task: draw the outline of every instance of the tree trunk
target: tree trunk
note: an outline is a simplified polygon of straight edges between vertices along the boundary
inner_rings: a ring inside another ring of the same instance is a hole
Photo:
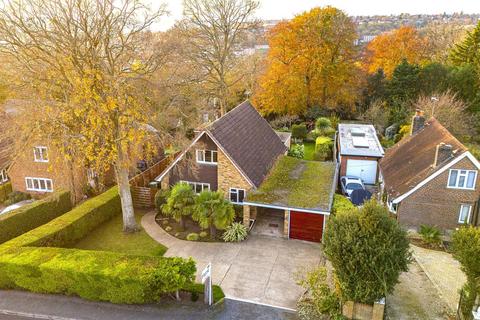
[[[216,229],[214,225],[212,224],[214,223],[210,224],[210,236],[213,241],[216,237]]]
[[[128,233],[131,232],[135,232],[139,230],[136,223],[134,213],[133,203],[131,194],[127,167],[124,164],[122,151],[119,151],[118,160],[119,160],[115,165],[115,170],[117,183],[121,202],[123,219],[123,231]]]
[[[185,219],[182,215],[180,218],[180,223],[182,230],[182,231],[186,230],[186,224]]]

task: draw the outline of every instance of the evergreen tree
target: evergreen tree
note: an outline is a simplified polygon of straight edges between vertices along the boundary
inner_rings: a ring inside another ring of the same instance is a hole
[[[192,218],[199,223],[202,228],[210,228],[210,235],[213,240],[216,234],[216,229],[224,229],[232,223],[235,217],[235,212],[232,204],[227,200],[226,200],[221,192],[213,192],[208,190],[200,193],[196,199],[195,209]]]
[[[480,20],[474,30],[468,32],[464,40],[460,43],[455,45],[451,53],[451,59],[454,64],[458,65],[467,64],[471,64],[475,66],[477,72],[480,72]]]
[[[388,98],[391,104],[396,105],[406,102],[411,101],[417,98],[419,93],[419,85],[418,87],[420,69],[418,65],[414,64],[410,64],[405,58],[394,70],[392,78],[389,83],[387,88]]]
[[[373,101],[380,100],[384,99],[386,95],[386,78],[383,69],[378,69],[374,74],[367,76],[367,82],[366,87],[363,92],[364,104],[365,106],[369,106]]]

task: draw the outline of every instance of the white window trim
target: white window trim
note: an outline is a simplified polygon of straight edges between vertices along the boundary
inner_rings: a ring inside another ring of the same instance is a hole
[[[461,204],[459,213],[458,222],[458,223],[463,224],[469,224],[471,219],[471,215],[473,206],[469,204]],[[461,219],[462,209],[467,206],[469,207],[469,210],[466,221],[462,221]]]
[[[0,169],[0,183],[3,183],[8,181],[8,176],[7,171],[6,169],[2,169],[1,171]]]
[[[244,193],[244,199],[245,199],[247,194],[245,189],[239,188],[229,188],[229,199],[231,203],[238,204],[243,204],[243,202],[237,202],[239,201],[235,202],[231,201],[231,195],[233,190],[235,190],[235,191],[237,195],[237,201],[238,199],[238,195],[239,197],[238,191],[243,191]]]
[[[475,190],[478,172],[477,170],[457,169],[450,169],[449,172],[447,183],[447,188],[450,189],[473,190]],[[460,175],[460,171],[466,171],[465,180],[465,187],[459,187],[458,184]],[[452,171],[458,171],[457,176],[456,182],[456,186],[450,186],[449,184]],[[474,181],[472,189],[466,186],[468,181],[468,176],[470,172],[474,172],[475,176],[474,177]]]
[[[197,163],[213,165],[217,165],[218,161],[218,151],[216,150],[210,150],[200,149],[196,149],[196,161]],[[211,157],[212,161],[209,161],[211,162],[205,160],[206,159],[206,152],[211,152]],[[214,162],[213,159],[213,154],[216,153],[217,155],[217,162]],[[203,160],[199,160],[199,154],[203,154]]]
[[[193,191],[198,194],[196,191],[196,187],[197,185],[201,185],[202,187],[202,191],[207,190],[211,190],[210,185],[209,183],[198,182],[194,182],[190,181],[180,180],[180,183],[186,183],[193,187]]]
[[[25,181],[26,189],[27,191],[46,192],[53,192],[54,188],[52,179],[45,178],[31,177],[25,177]],[[33,181],[35,180],[38,180],[38,184],[40,187],[40,182],[42,179],[45,183],[45,188],[47,185],[47,181],[49,181],[51,186],[51,190],[47,189],[48,188],[43,189],[39,187],[40,188],[36,188],[32,185],[34,185]],[[32,188],[29,188],[28,184],[28,180],[31,180]]]
[[[33,151],[34,155],[34,161],[37,162],[42,162],[46,163],[49,162],[48,155],[48,148],[45,146],[35,146]],[[40,150],[39,151],[40,158],[37,158],[37,156],[36,149]],[[48,159],[44,159],[43,154],[44,150]]]

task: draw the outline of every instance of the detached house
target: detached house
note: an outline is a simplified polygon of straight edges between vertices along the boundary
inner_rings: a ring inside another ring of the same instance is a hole
[[[247,100],[200,131],[187,149],[182,152],[156,179],[164,189],[180,182],[188,183],[198,193],[204,190],[221,191],[233,204],[244,205],[244,224],[260,232],[305,240],[320,241],[326,220],[324,216],[329,215],[335,187],[336,164],[305,161],[285,156],[288,150],[289,138],[278,135]]]
[[[480,186],[477,180],[480,164],[464,145],[457,140],[453,135],[434,118],[427,121],[419,110],[413,119],[411,136],[404,139],[386,151],[384,158],[379,162],[383,181],[382,186],[389,208],[397,217],[400,224],[412,229],[416,229],[423,224],[436,226],[448,232],[464,224],[480,225],[478,214],[480,193]]]

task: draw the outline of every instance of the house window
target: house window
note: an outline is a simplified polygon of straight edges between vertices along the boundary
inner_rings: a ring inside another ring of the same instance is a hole
[[[453,169],[449,171],[448,187],[450,188],[467,189],[472,189],[472,191],[475,187],[476,178],[477,174],[477,171],[469,170],[457,170]]]
[[[0,170],[0,183],[3,183],[8,181],[8,178],[6,169],[2,169],[4,170]]]
[[[37,162],[48,162],[48,154],[47,147],[41,146],[38,146],[34,147],[34,161]]]
[[[460,206],[460,209],[458,222],[462,224],[466,224],[470,223],[470,219],[472,208],[472,207],[473,206],[464,204]]]
[[[25,178],[26,186],[26,190],[30,191],[47,192],[53,192],[53,183],[51,179],[41,178],[37,178],[27,177]]]
[[[197,148],[196,153],[196,157],[197,163],[217,164],[217,151],[213,150],[198,150]]]
[[[244,189],[232,188],[230,188],[230,201],[233,203],[243,203],[245,196],[246,193]]]
[[[186,183],[191,186],[195,193],[199,194],[200,193],[205,190],[210,190],[210,184],[208,183],[193,182],[187,181],[179,181],[182,183]]]

